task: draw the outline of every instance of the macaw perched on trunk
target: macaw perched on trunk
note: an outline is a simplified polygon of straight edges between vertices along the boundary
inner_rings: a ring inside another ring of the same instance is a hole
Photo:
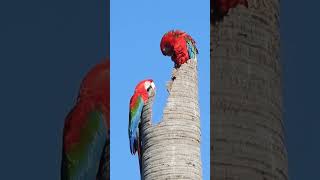
[[[210,8],[213,9],[213,19],[214,23],[223,19],[223,17],[227,15],[229,11],[229,9],[234,8],[239,5],[242,5],[248,8],[248,4],[247,0],[214,0],[211,6],[214,6]]]
[[[139,82],[135,89],[134,93],[130,100],[129,111],[129,124],[128,129],[129,139],[130,151],[133,156],[137,151],[138,153],[139,162],[140,168],[140,172],[141,170],[141,149],[140,128],[140,124],[141,120],[142,110],[149,97],[150,97],[152,93],[155,93],[155,85],[153,81],[154,80],[149,79]]]
[[[172,30],[166,33],[165,33],[161,40],[160,44],[160,48],[163,55],[167,56],[171,56],[172,61],[175,63],[175,67],[179,67],[183,64],[187,62],[187,60],[192,59],[196,59],[196,54],[198,54],[198,50],[196,47],[195,42],[192,38],[191,36],[184,32],[179,30]]]
[[[104,180],[109,179],[109,146],[110,142],[109,138],[110,116],[109,106],[110,94],[110,64],[109,60],[107,60],[93,67],[85,77],[82,82],[76,104],[66,118],[63,133],[63,147],[61,173],[61,180]]]

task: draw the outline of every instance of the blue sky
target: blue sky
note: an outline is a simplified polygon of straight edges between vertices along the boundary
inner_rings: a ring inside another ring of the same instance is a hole
[[[203,176],[205,180],[210,178],[210,118],[210,74],[209,53],[210,33],[209,18],[210,20],[209,0],[203,1],[175,1],[164,0],[160,1],[150,1],[146,0],[138,1],[125,1],[111,0],[111,32],[110,36],[111,40],[111,155],[111,179],[128,179],[135,180],[140,178],[139,171],[138,158],[130,154],[127,129],[128,123],[129,100],[137,83],[141,80],[147,78],[153,78],[157,87],[157,93],[153,109],[153,120],[158,123],[162,116],[162,112],[166,102],[167,94],[165,86],[170,77],[173,65],[171,59],[162,55],[159,46],[161,38],[164,33],[172,29],[180,29],[186,31],[196,40],[199,51],[199,85],[202,137],[201,152],[203,168]]]

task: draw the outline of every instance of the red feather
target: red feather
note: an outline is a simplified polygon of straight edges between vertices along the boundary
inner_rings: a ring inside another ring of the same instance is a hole
[[[106,124],[108,131],[110,126],[110,116],[109,105],[110,97],[109,99],[110,89],[110,79],[109,81],[110,73],[110,63],[108,58],[107,60],[93,67],[87,74],[83,80],[80,89],[77,102],[75,106],[71,111],[66,118],[65,122],[64,131],[64,146],[66,151],[69,151],[73,144],[78,142],[80,138],[80,131],[82,127],[86,125],[86,122],[83,122],[90,111],[94,109],[100,109],[103,113],[106,120],[105,124]]]
[[[186,63],[189,58],[188,50],[187,45],[186,39],[191,40],[191,41],[195,46],[195,41],[193,40],[191,36],[184,32],[179,30],[173,30],[171,31],[170,31],[165,34],[164,35],[161,40],[160,45],[161,50],[164,55],[171,56],[172,61],[174,61],[175,65],[179,66],[185,63]]]
[[[140,81],[136,87],[134,93],[134,94],[130,100],[130,109],[132,109],[138,97],[139,97],[140,95],[145,103],[148,99],[148,93],[146,89],[145,88],[144,83],[147,81],[153,82],[153,80],[151,79],[145,79],[147,80]]]
[[[215,5],[218,7],[213,7],[218,11],[219,11],[220,16],[225,16],[229,11],[229,9],[234,8],[239,5],[242,5],[246,7],[247,8],[248,8],[248,4],[247,0],[217,0]]]

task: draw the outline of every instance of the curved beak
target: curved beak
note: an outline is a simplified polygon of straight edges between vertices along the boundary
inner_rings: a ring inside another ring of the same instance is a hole
[[[154,82],[152,82],[151,85],[151,86],[155,91],[156,88]]]

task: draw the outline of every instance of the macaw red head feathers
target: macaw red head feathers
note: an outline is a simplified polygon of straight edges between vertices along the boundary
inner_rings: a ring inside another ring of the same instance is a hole
[[[72,142],[78,141],[80,137],[77,127],[81,126],[82,121],[87,118],[87,114],[93,109],[97,107],[101,110],[104,116],[107,130],[109,130],[110,124],[110,111],[109,107],[110,93],[110,79],[109,81],[110,73],[110,62],[108,58],[101,63],[94,66],[86,75],[82,81],[80,88],[76,106],[72,110],[68,115],[66,119],[64,130],[65,135],[64,140],[64,145],[67,151],[71,148],[74,143]]]
[[[140,81],[136,87],[135,90],[134,95],[141,95],[143,99],[144,102],[146,102],[153,91],[153,93],[155,93],[155,89],[156,89],[155,85],[152,79],[145,79],[147,80]]]
[[[168,56],[172,56],[174,52],[174,43],[176,42],[176,38],[178,38],[180,36],[186,35],[186,33],[182,31],[178,30],[172,30],[164,34],[161,40],[160,44],[160,48],[163,55]]]
[[[172,61],[174,61],[176,67],[178,67],[186,62],[190,59],[194,59],[196,54],[198,54],[198,51],[195,44],[196,44],[192,37],[186,33],[180,30],[171,30],[163,35],[163,36],[160,43],[160,49],[163,55],[167,56],[171,56]]]
[[[106,98],[109,97],[110,89],[110,83],[109,79],[110,69],[110,60],[106,60],[101,63],[94,66],[86,75],[81,84],[78,100],[89,100],[94,102],[95,103],[103,103],[105,106],[109,100]]]
[[[213,7],[210,8],[213,9],[213,21],[214,23],[222,20],[224,16],[228,14],[229,10],[229,9],[234,8],[239,5],[242,5],[248,8],[248,4],[247,0],[214,0],[212,4]]]

